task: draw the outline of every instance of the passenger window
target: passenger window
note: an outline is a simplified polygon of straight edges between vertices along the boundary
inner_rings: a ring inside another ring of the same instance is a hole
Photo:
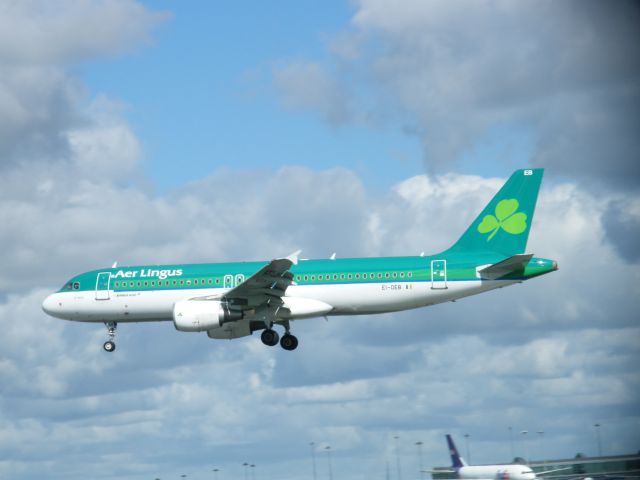
[[[382,278],[382,273],[378,273],[378,278]]]
[[[187,280],[186,283],[187,285],[191,285],[191,280]]]
[[[348,276],[348,279],[352,279],[352,274],[348,274],[347,278]]]
[[[346,278],[345,277],[345,274],[341,274],[340,277],[342,279]]]
[[[397,278],[397,273],[395,272],[393,272],[392,275],[393,278]]]
[[[152,281],[151,284],[152,287],[155,287],[155,281]]]
[[[363,279],[367,279],[367,274],[365,273],[363,273]]]
[[[403,278],[404,278],[405,274],[404,272],[400,272],[400,277]]]
[[[198,285],[198,281],[196,278],[194,281],[194,285]]]
[[[333,277],[334,280],[337,280],[338,279],[338,275],[336,274],[334,274]]]
[[[408,272],[408,277],[411,278],[412,276],[412,272]]]
[[[180,285],[184,285],[184,280],[180,280]]]
[[[220,283],[220,279],[218,278],[216,278],[216,284],[219,284]]]
[[[305,281],[308,281],[308,277],[309,279],[308,275],[305,275],[304,278]]]

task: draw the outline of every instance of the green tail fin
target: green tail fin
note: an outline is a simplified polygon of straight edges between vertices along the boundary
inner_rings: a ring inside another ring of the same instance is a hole
[[[447,252],[453,253],[470,252],[496,252],[509,256],[524,253],[526,246],[540,186],[543,174],[543,169],[524,169],[515,171],[508,180],[461,237]]]

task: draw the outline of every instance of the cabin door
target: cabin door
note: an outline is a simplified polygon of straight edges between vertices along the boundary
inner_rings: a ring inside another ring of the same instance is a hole
[[[95,300],[109,300],[110,296],[109,290],[111,273],[109,272],[103,272],[98,274],[96,285]]]
[[[446,260],[431,260],[431,289],[447,289],[447,269]]]

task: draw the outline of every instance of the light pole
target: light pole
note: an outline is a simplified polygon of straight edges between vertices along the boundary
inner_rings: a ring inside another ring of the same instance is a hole
[[[416,441],[416,447],[418,447],[418,472],[420,472],[420,480],[424,478],[422,474],[424,473],[422,470],[422,442],[418,441],[417,443]]]
[[[312,465],[313,476],[313,480],[317,480],[316,468],[315,451],[315,442],[310,442],[309,444],[311,449]]]
[[[219,470],[220,469],[216,468],[212,470],[214,474],[214,480],[218,480],[218,474]]]
[[[422,448],[423,442],[419,441],[414,444],[417,446],[419,467],[420,479],[421,480],[423,479],[423,469],[422,452]]]
[[[539,452],[540,458],[543,462],[543,471],[546,461],[544,451],[544,445],[543,436],[545,432],[543,431],[537,431],[538,436],[539,440]]]
[[[254,480],[255,480],[255,469],[256,465],[255,464],[251,464],[250,466],[251,470],[251,479]]]
[[[244,480],[248,480],[248,462],[244,462],[243,464],[244,470]]]
[[[395,435],[397,436],[392,437],[395,439],[395,443],[397,471],[397,478],[398,480],[402,480],[400,461],[399,449],[398,444],[399,436]]]
[[[514,447],[513,436],[513,430],[512,426],[511,426],[508,427],[510,440],[510,448],[512,461],[513,463],[513,459],[515,459]]]
[[[598,455],[600,457],[602,456],[602,452],[600,434],[600,426],[602,426],[598,423],[594,424],[594,425],[596,436]]]
[[[328,444],[325,448],[327,454],[328,468],[329,480],[333,480],[332,466],[331,457],[331,448]]]
[[[466,433],[468,434],[464,434],[466,446],[466,452],[467,454],[466,459],[468,464],[471,464],[471,461],[469,447],[469,440],[470,434]]]
[[[527,430],[523,430],[520,432],[523,437],[523,446],[525,457],[525,462],[528,466],[529,463],[528,452],[526,441],[526,436],[528,433],[528,431]]]

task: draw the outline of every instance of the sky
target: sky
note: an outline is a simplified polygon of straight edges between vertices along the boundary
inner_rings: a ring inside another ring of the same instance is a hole
[[[114,0],[0,0],[0,359],[0,479],[209,479],[247,478],[292,480],[313,479],[312,458],[318,478],[328,478],[330,458],[334,479],[417,479],[420,466],[417,442],[422,442],[422,468],[449,465],[444,435],[450,432],[473,463],[508,462],[516,455],[536,460],[598,454],[597,434],[604,454],[626,454],[640,451],[640,158],[640,9],[635,2],[360,0],[351,1],[193,2]],[[101,351],[107,333],[102,325],[66,322],[45,316],[40,302],[73,275],[102,266],[272,259],[302,248],[304,257],[403,255],[440,252],[455,241],[515,168],[544,167],[545,174],[527,250],[559,262],[559,271],[517,286],[444,305],[395,314],[299,321],[292,327],[301,344],[294,353],[264,346],[256,336],[227,342],[176,331],[170,322],[119,325],[115,353]]]

